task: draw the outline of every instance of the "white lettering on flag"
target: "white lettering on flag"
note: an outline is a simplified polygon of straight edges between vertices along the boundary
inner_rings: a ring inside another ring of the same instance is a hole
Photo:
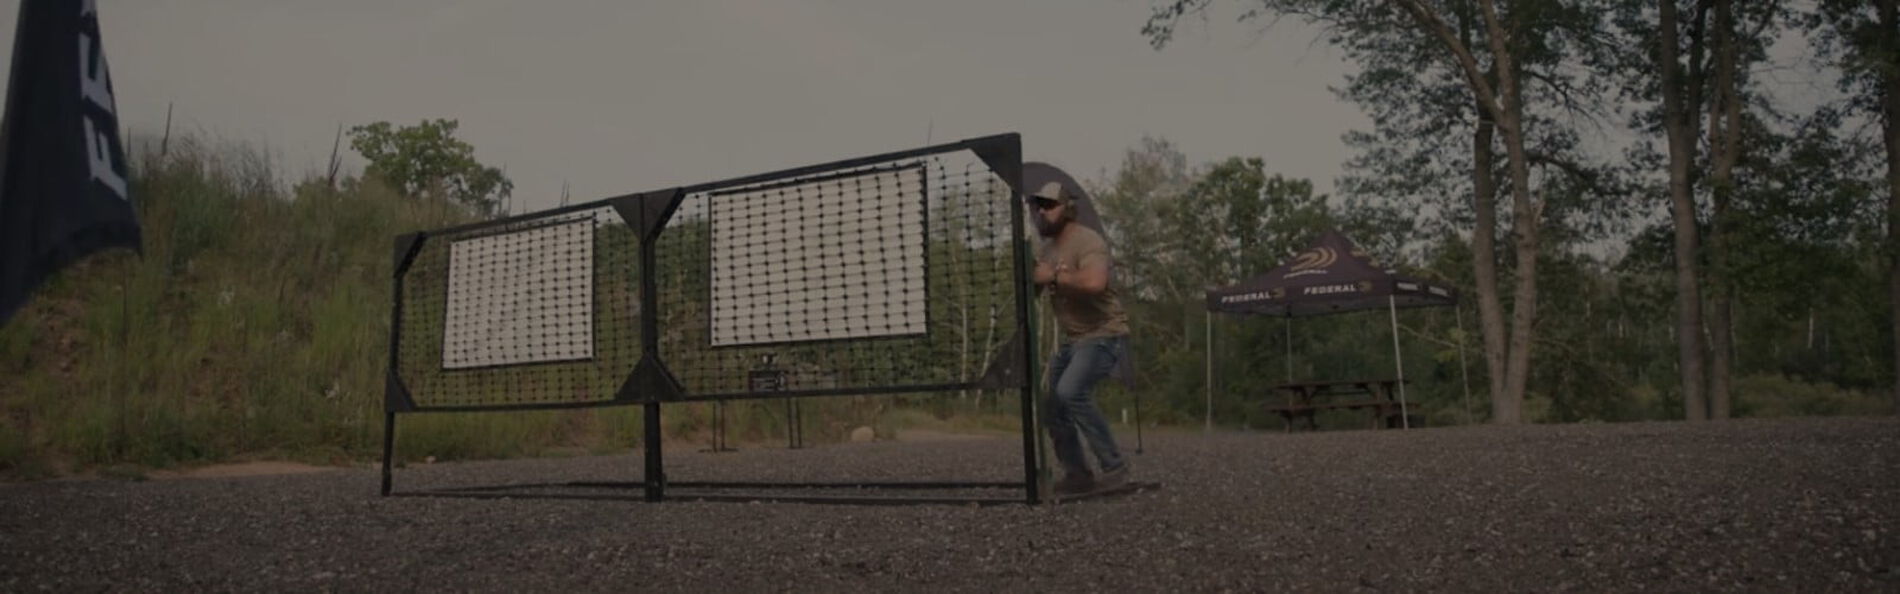
[[[80,84],[81,97],[108,114],[114,113],[114,104],[107,65],[104,55],[93,53],[96,40],[83,33],[78,37]],[[87,148],[89,168],[92,179],[105,185],[121,200],[127,200],[126,181],[114,169],[112,161],[112,147],[106,134],[111,130],[97,130],[92,115],[82,115],[83,126]],[[82,4],[81,11],[82,17],[96,13],[96,6],[89,0]]]
[[[95,131],[91,118],[83,119],[85,136],[87,141],[90,169],[93,179],[102,183],[112,190],[120,200],[126,200],[126,181],[113,171],[111,160],[111,149],[108,140],[102,132]]]

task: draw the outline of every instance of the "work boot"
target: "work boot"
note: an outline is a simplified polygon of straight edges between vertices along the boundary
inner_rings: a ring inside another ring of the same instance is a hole
[[[1062,479],[1056,482],[1053,490],[1058,494],[1068,495],[1084,493],[1091,491],[1095,485],[1094,477],[1088,473],[1077,473],[1071,472],[1065,474]]]
[[[1118,487],[1126,483],[1129,474],[1130,464],[1125,461],[1122,465],[1112,470],[1104,470],[1099,477],[1095,478],[1095,488],[1104,490]]]

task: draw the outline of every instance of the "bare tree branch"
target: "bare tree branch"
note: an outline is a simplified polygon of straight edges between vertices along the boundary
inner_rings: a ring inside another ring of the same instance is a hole
[[[1451,51],[1474,90],[1478,103],[1494,115],[1494,120],[1503,120],[1502,107],[1498,102],[1498,96],[1484,76],[1475,57],[1443,20],[1423,6],[1419,0],[1391,0],[1433,34]],[[1495,14],[1487,14],[1487,20],[1495,19]]]

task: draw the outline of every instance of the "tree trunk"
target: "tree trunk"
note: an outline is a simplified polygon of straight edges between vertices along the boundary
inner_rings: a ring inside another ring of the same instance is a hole
[[[1512,180],[1513,220],[1512,230],[1517,257],[1509,356],[1506,362],[1506,398],[1496,416],[1496,422],[1506,424],[1522,423],[1521,406],[1528,385],[1537,297],[1536,274],[1539,211],[1542,207],[1532,199],[1521,125],[1521,111],[1518,105],[1516,85],[1508,71],[1510,66],[1500,67],[1500,85],[1504,100],[1503,116],[1499,122],[1504,134]]]
[[[1732,0],[1714,0],[1713,45],[1715,64],[1712,74],[1713,92],[1710,103],[1708,130],[1711,172],[1712,214],[1709,244],[1710,263],[1707,283],[1710,299],[1708,327],[1710,364],[1707,388],[1708,417],[1716,420],[1729,418],[1732,345],[1732,320],[1733,276],[1730,269],[1729,208],[1734,189],[1733,170],[1739,159],[1741,127],[1740,73],[1738,69],[1738,46]]]
[[[1480,316],[1486,331],[1487,360],[1501,356],[1504,360],[1501,384],[1493,377],[1493,423],[1514,424],[1522,422],[1522,403],[1529,376],[1530,352],[1533,343],[1536,297],[1537,224],[1541,213],[1531,197],[1522,123],[1521,98],[1514,61],[1505,41],[1512,36],[1497,12],[1495,0],[1480,0],[1479,5],[1483,18],[1491,59],[1490,69],[1498,81],[1494,86],[1467,44],[1462,42],[1449,25],[1418,0],[1390,0],[1413,17],[1423,30],[1437,37],[1454,58],[1482,112],[1488,113],[1497,131],[1502,133],[1512,185],[1514,242],[1517,264],[1509,342],[1506,351],[1498,354],[1492,333],[1495,327],[1501,335],[1504,323]],[[1478,241],[1490,242],[1490,235],[1474,232],[1475,273],[1483,274],[1486,267],[1493,267],[1491,299],[1496,300],[1494,259],[1482,258],[1476,251]]]
[[[1514,424],[1523,422],[1521,411],[1530,373],[1531,352],[1534,342],[1534,324],[1537,301],[1536,270],[1538,255],[1538,225],[1541,206],[1533,200],[1529,184],[1529,166],[1525,149],[1521,96],[1515,62],[1506,41],[1512,37],[1499,17],[1493,0],[1483,0],[1480,4],[1484,15],[1497,83],[1494,101],[1486,102],[1496,109],[1496,121],[1505,145],[1511,179],[1512,215],[1516,265],[1509,347],[1506,363],[1505,395],[1495,413],[1494,421],[1501,424]]]
[[[1730,418],[1733,347],[1732,280],[1719,273],[1710,272],[1709,284],[1712,286],[1707,326],[1709,343],[1708,376],[1706,387],[1707,418],[1713,421]],[[1720,230],[1711,232],[1712,237],[1709,248],[1713,250],[1727,250],[1728,242]],[[1716,256],[1710,267],[1712,270],[1726,265],[1726,257]],[[1725,215],[1718,212],[1714,216],[1719,218]]]
[[[1473,143],[1475,225],[1472,234],[1473,262],[1484,356],[1488,372],[1489,391],[1494,420],[1498,411],[1510,406],[1506,403],[1506,328],[1499,299],[1496,248],[1496,180],[1493,176],[1493,144],[1494,126],[1489,111],[1480,108]]]
[[[1473,260],[1482,344],[1487,372],[1488,395],[1495,420],[1497,411],[1516,408],[1507,399],[1506,328],[1499,296],[1496,247],[1497,227],[1497,179],[1495,175],[1495,121],[1491,112],[1481,100],[1474,104],[1477,120],[1473,140],[1474,228],[1472,234]],[[1456,13],[1459,42],[1468,47],[1473,42],[1472,31],[1485,25],[1467,10],[1461,10]],[[1485,80],[1492,81],[1497,78],[1494,70],[1485,74]],[[1459,5],[1468,10],[1470,5]]]
[[[1694,421],[1706,418],[1707,407],[1702,390],[1704,377],[1700,301],[1697,280],[1698,235],[1693,190],[1692,167],[1695,160],[1696,133],[1693,129],[1694,113],[1683,97],[1685,90],[1695,88],[1694,81],[1684,81],[1679,60],[1678,35],[1678,16],[1674,0],[1663,0],[1660,4],[1660,24],[1657,59],[1660,69],[1664,114],[1664,124],[1669,154],[1669,185],[1675,234],[1674,253],[1676,267],[1678,364],[1686,419]]]
[[[1887,154],[1888,226],[1887,233],[1890,264],[1890,294],[1894,309],[1893,331],[1896,342],[1895,357],[1895,372],[1900,375],[1900,64],[1894,63],[1900,59],[1891,48],[1884,57],[1888,62],[1883,70],[1881,85],[1884,141]],[[1891,45],[1900,35],[1900,15],[1896,11],[1897,0],[1878,0],[1879,30],[1886,31],[1885,37]],[[1894,413],[1900,415],[1900,380],[1896,380],[1894,396]]]

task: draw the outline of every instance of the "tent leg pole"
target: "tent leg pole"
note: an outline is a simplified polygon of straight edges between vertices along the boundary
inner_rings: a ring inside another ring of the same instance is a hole
[[[1409,429],[1409,411],[1406,399],[1406,394],[1399,335],[1396,320],[1396,305],[1395,296],[1388,295],[1389,316],[1391,324],[1395,359],[1395,368],[1397,377],[1402,425],[1403,429]]]
[[[1212,426],[1212,394],[1214,357],[1212,328],[1211,321],[1212,313],[1210,309],[1206,315],[1205,333],[1206,351],[1206,378],[1204,386],[1205,400],[1205,416],[1204,433],[1211,434]]]

